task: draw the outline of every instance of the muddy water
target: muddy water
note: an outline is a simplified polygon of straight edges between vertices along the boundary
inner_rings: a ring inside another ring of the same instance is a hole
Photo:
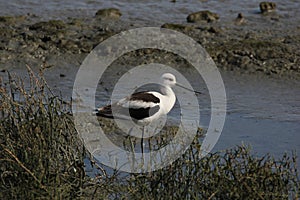
[[[300,82],[291,80],[280,79],[280,80],[271,78],[246,75],[240,75],[224,72],[223,75],[228,97],[228,111],[225,126],[220,139],[215,149],[223,149],[242,142],[251,145],[254,151],[260,154],[270,153],[276,156],[281,155],[285,151],[290,152],[294,150],[300,151]]]

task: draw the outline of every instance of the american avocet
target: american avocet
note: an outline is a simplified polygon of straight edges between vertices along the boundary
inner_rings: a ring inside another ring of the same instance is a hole
[[[176,83],[176,79],[174,75],[170,73],[166,73],[161,76],[160,86],[160,92],[152,91],[137,92],[127,97],[122,99],[115,103],[96,109],[96,115],[107,118],[122,118],[129,114],[130,116],[136,123],[144,126],[148,124],[152,121],[158,119],[164,115],[167,115],[173,107],[176,101],[176,96],[172,89],[176,85],[199,94],[201,92],[196,92]],[[141,145],[143,146],[144,127],[143,128]],[[142,150],[143,153],[143,147]]]

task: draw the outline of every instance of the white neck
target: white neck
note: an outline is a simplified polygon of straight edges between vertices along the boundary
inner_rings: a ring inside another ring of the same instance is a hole
[[[166,86],[162,86],[161,89],[161,93],[163,94],[164,98],[161,100],[165,102],[164,106],[165,105],[164,109],[165,113],[168,113],[173,107],[175,103],[176,99],[176,98],[175,94],[171,88],[172,87]]]
[[[161,86],[160,89],[162,94],[169,97],[169,96],[174,95],[174,93],[171,87],[169,86]]]

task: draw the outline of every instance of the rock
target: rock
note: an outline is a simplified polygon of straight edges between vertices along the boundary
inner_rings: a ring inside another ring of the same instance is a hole
[[[207,30],[207,32],[217,34],[222,32],[222,29],[221,29],[217,27],[209,27]]]
[[[34,24],[29,27],[30,30],[36,30],[49,31],[51,31],[49,30],[54,31],[58,29],[62,29],[66,28],[66,24],[63,21],[59,20],[49,20],[51,21],[43,22],[39,22]]]
[[[235,18],[235,23],[236,25],[240,25],[245,23],[245,19],[243,15],[241,14],[243,13],[239,13],[236,19]]]
[[[22,22],[26,20],[27,18],[26,16],[22,15],[20,16],[0,16],[0,21],[1,23],[14,24],[18,22]]]
[[[120,18],[122,14],[119,9],[113,8],[110,8],[106,9],[101,9],[96,12],[96,16],[97,18],[106,19],[112,19],[116,20]]]
[[[202,21],[211,22],[215,21],[219,19],[219,16],[215,13],[209,12],[211,11],[205,10],[207,11],[201,11],[193,13],[189,15],[188,14],[187,21],[188,22],[198,22]]]
[[[205,33],[206,36],[208,36],[212,34],[218,34],[222,32],[222,29],[218,28],[219,27],[207,26],[200,26],[195,29],[201,30],[204,34]]]
[[[61,48],[62,48],[67,51],[72,52],[78,52],[79,50],[79,48],[75,41],[74,41],[70,39],[63,39],[59,40],[58,44],[60,49]]]
[[[165,28],[175,30],[185,31],[189,31],[193,29],[193,27],[180,24],[176,24],[166,23],[167,24],[163,24],[161,27],[161,28]]]
[[[6,47],[7,50],[9,51],[17,49],[20,47],[20,42],[15,39],[13,39],[9,41]]]
[[[15,30],[9,27],[0,27],[0,36],[2,40],[5,38],[11,38],[16,32]]]
[[[262,13],[266,13],[274,11],[276,8],[276,4],[273,2],[261,2],[259,5],[261,12]]]

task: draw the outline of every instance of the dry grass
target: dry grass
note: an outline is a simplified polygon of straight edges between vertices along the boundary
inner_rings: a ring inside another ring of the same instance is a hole
[[[46,197],[50,199],[58,199],[68,197],[74,197],[79,195],[84,175],[83,160],[83,147],[77,137],[76,131],[73,125],[72,118],[68,110],[69,105],[64,104],[59,98],[52,95],[41,75],[37,78],[29,68],[30,86],[26,91],[23,81],[17,77],[9,74],[9,81],[6,86],[3,82],[0,88],[0,110],[1,114],[0,121],[0,171],[1,175],[0,180],[0,198],[11,199],[21,199],[26,198],[31,199],[39,197]]]

